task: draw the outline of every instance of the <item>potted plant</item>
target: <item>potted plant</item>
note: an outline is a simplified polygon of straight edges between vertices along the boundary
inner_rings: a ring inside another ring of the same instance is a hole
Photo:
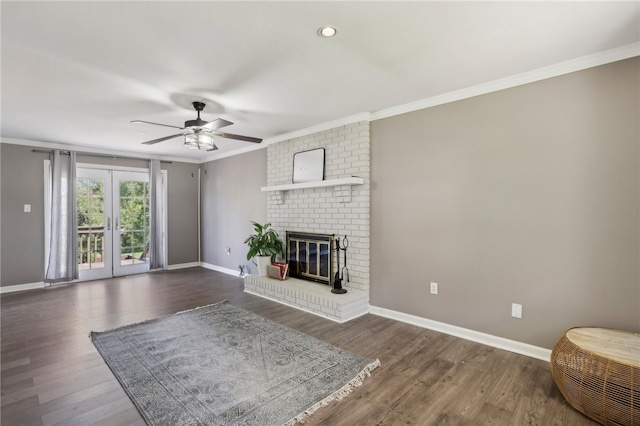
[[[256,257],[259,274],[261,276],[268,276],[268,266],[275,260],[276,254],[284,255],[283,243],[278,238],[278,234],[275,230],[271,228],[271,224],[267,223],[263,225],[256,222],[252,222],[254,226],[255,234],[251,235],[243,242],[249,246],[249,250],[247,254],[247,260]]]

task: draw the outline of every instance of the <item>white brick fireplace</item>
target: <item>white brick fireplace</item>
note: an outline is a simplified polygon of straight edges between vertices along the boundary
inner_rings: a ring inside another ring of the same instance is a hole
[[[278,143],[268,146],[267,187],[262,189],[268,192],[267,218],[283,239],[287,231],[334,235],[339,238],[348,237],[347,264],[350,282],[343,282],[343,287],[349,290],[346,295],[333,295],[327,285],[292,279],[280,281],[254,276],[245,277],[245,291],[265,297],[342,322],[368,312],[369,299],[370,225],[370,149],[369,122],[363,121]],[[292,185],[293,157],[295,153],[315,148],[325,148],[325,179],[318,187],[312,184]],[[344,266],[342,254],[339,262]]]

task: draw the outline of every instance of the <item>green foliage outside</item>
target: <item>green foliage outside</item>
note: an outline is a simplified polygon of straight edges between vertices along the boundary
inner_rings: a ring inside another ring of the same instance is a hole
[[[77,178],[77,188],[78,263],[83,264],[103,261],[102,257],[104,249],[104,185],[100,179]],[[119,225],[121,240],[121,253],[124,258],[138,259],[146,257],[148,240],[149,224],[149,184],[145,182],[123,181],[120,186],[120,221]],[[114,226],[115,222],[109,225]]]
[[[121,234],[121,254],[124,256],[130,256],[132,261],[135,258],[140,258],[143,254],[146,258],[146,247],[148,243],[149,221],[149,185],[147,182],[125,181],[120,184],[120,229],[124,231]]]

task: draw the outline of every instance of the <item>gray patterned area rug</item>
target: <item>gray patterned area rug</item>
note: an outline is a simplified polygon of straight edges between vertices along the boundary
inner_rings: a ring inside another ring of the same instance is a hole
[[[379,361],[366,359],[232,305],[226,301],[165,317],[104,332],[91,332],[90,337],[107,364],[149,425],[293,425],[329,402],[344,397],[379,365]]]

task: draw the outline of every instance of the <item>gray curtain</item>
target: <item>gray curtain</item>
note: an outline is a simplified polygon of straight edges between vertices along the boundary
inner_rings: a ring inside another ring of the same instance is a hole
[[[150,226],[149,249],[149,265],[150,269],[164,269],[165,263],[163,252],[163,221],[164,217],[163,210],[163,185],[161,169],[159,160],[150,160],[149,164],[150,178]]]
[[[59,150],[55,150],[50,156],[51,164],[51,212],[49,257],[45,277],[45,283],[68,282],[78,278],[77,239],[76,173],[76,152],[63,153]]]

